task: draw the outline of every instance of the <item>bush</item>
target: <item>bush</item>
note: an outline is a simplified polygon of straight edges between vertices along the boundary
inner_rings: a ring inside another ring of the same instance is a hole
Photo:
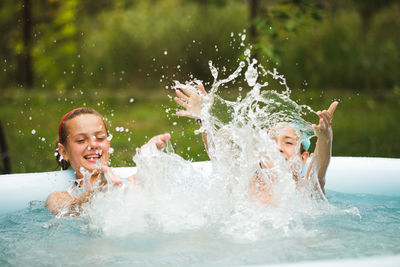
[[[208,67],[208,60],[218,61],[222,59],[227,65],[236,66],[236,60],[238,56],[230,45],[231,40],[230,33],[242,31],[246,26],[246,6],[240,3],[232,4],[220,7],[211,5],[203,8],[195,4],[175,0],[173,1],[161,1],[156,5],[143,1],[127,10],[116,10],[102,14],[97,19],[96,23],[90,22],[90,26],[85,35],[83,53],[85,85],[90,86],[124,87],[140,81],[152,80],[157,83],[159,80],[185,78],[192,73],[195,77],[203,79],[210,77]]]
[[[304,28],[283,45],[280,70],[285,74],[291,87],[302,88],[307,84],[313,88],[337,88],[352,89],[358,91],[365,89],[374,90],[386,89],[390,90],[399,85],[400,65],[400,42],[398,33],[400,10],[396,5],[380,11],[370,23],[366,30],[358,13],[348,10],[342,11],[330,18],[325,19],[321,24],[310,27]]]

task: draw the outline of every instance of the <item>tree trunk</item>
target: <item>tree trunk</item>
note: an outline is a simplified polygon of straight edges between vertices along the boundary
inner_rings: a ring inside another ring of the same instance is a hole
[[[6,141],[5,134],[2,127],[1,120],[0,123],[0,159],[3,163],[3,168],[4,169],[0,170],[2,174],[7,174],[11,173],[11,164],[8,149]]]
[[[250,42],[252,43],[256,42],[257,36],[257,31],[255,23],[258,15],[259,1],[260,0],[248,0],[249,5],[250,19],[249,38]]]
[[[23,58],[23,72],[22,70],[23,76],[23,81],[25,88],[30,89],[33,87],[33,79],[34,79],[33,75],[32,58],[31,54],[32,44],[32,17],[31,4],[31,0],[24,0],[23,3],[23,41],[24,45]]]

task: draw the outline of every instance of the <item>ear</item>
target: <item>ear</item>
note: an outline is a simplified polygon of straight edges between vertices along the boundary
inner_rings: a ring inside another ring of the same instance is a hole
[[[62,156],[64,160],[68,161],[68,157],[66,149],[64,145],[60,143],[58,143],[58,153]]]
[[[301,156],[302,164],[304,165],[307,161],[309,157],[309,155],[310,155],[308,151],[306,151],[302,153]]]

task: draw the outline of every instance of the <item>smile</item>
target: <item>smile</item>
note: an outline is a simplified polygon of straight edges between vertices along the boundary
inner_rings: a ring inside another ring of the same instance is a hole
[[[90,155],[86,155],[83,157],[87,160],[97,160],[101,158],[101,155],[97,154],[94,154]]]

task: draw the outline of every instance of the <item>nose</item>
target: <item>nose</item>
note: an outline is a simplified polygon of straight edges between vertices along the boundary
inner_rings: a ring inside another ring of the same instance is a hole
[[[89,142],[89,146],[88,150],[96,149],[99,148],[100,145],[95,136],[92,137],[88,139],[90,140]]]
[[[275,142],[277,143],[277,147],[281,154],[282,153],[283,153],[282,145],[280,141]]]

